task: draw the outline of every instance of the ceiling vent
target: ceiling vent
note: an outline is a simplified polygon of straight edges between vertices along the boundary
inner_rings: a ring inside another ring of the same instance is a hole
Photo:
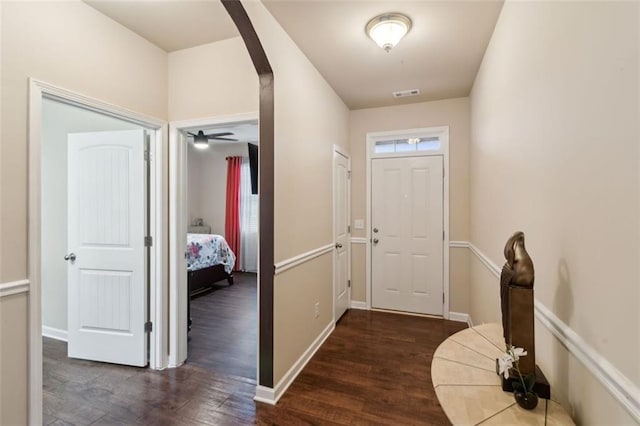
[[[398,91],[392,93],[395,98],[400,98],[405,97],[416,96],[420,94],[420,90],[418,89],[408,89],[410,90]]]

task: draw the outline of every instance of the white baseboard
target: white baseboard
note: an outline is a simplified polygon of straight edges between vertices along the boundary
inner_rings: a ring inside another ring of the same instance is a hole
[[[65,330],[63,330],[51,327],[46,326],[42,326],[42,335],[45,337],[51,338],[57,340],[67,342],[68,340],[68,332]]]
[[[572,355],[576,357],[593,376],[598,380],[638,423],[640,423],[640,387],[634,383],[598,352],[568,325],[558,318],[552,311],[535,298],[534,303],[535,317]],[[468,243],[469,249],[478,259],[496,278],[500,277],[501,269],[494,263],[472,243]]]
[[[254,401],[260,402],[272,405],[275,405],[276,401],[274,389],[259,385],[256,388],[256,394],[254,398]]]
[[[369,309],[366,302],[360,301],[353,301],[352,299],[350,306],[351,309],[367,310]]]
[[[266,387],[260,385],[256,387],[256,394],[254,398],[255,401],[266,403],[271,405],[275,405],[309,361],[335,328],[335,323],[332,321],[320,334],[288,371],[276,385],[273,389]]]
[[[474,324],[472,320],[472,318],[469,314],[468,317],[467,323],[469,328],[471,328],[475,325]]]
[[[465,313],[454,312],[450,311],[449,314],[449,320],[459,322],[463,322],[468,324],[469,320],[469,314]]]

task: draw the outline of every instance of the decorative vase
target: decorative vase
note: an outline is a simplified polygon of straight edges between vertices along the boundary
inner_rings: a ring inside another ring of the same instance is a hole
[[[527,393],[515,391],[514,396],[516,401],[519,406],[525,409],[530,410],[534,409],[538,403],[538,396],[533,392],[525,392]]]

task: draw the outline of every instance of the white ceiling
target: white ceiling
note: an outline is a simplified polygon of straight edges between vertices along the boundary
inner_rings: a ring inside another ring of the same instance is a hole
[[[180,0],[83,0],[87,4],[140,35],[159,47],[168,52],[179,50],[239,36],[237,29],[219,0],[206,0],[202,1]]]
[[[262,0],[269,10],[343,100],[350,109],[356,109],[468,96],[478,69],[502,6],[502,0],[442,1],[418,0],[409,1],[351,0]],[[237,36],[238,32],[219,1],[165,0],[84,0],[88,4],[167,51],[178,50]],[[376,15],[391,11],[404,13],[413,20],[413,28],[389,54],[378,47],[364,32],[365,24]],[[397,99],[392,97],[392,92],[407,89],[420,89],[420,96]]]
[[[284,0],[264,0],[265,5],[339,95],[350,109],[355,109],[458,97],[468,95],[501,9],[503,1],[388,1],[366,0],[337,1],[327,0],[304,1]],[[365,26],[371,18],[386,12],[399,12],[409,16],[413,24],[412,29],[389,54],[379,47],[365,34]],[[392,97],[392,92],[407,89],[420,89],[421,96],[397,99]]]

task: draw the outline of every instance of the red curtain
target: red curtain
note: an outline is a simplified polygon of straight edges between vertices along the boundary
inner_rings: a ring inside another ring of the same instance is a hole
[[[236,262],[233,269],[234,271],[238,270],[238,266],[240,263],[240,222],[239,218],[240,204],[240,189],[241,171],[242,157],[227,157],[227,178],[226,203],[225,238],[231,249],[236,256]]]

